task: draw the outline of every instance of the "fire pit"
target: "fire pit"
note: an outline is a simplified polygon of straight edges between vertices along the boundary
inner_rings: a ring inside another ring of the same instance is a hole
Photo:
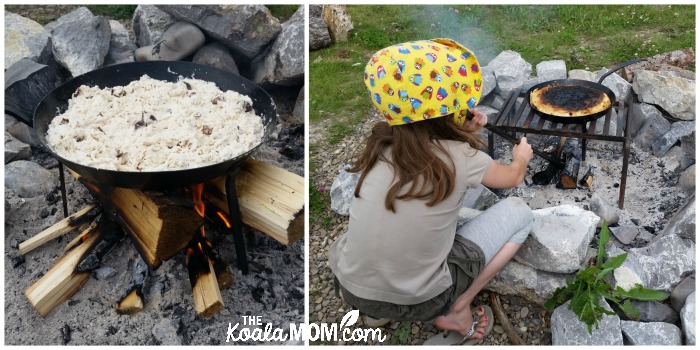
[[[617,127],[614,131],[611,127],[612,118],[622,121],[628,122],[628,108],[623,101],[619,101],[610,108],[601,118],[583,123],[571,123],[553,122],[543,117],[532,107],[527,99],[521,99],[516,90],[511,93],[499,111],[492,124],[497,131],[512,133],[514,137],[515,132],[545,135],[549,135],[581,139],[581,160],[585,160],[586,150],[586,140],[590,139],[623,143],[623,163],[621,175],[618,206],[622,209],[624,205],[624,201],[630,145],[629,128],[625,128],[624,135],[621,127]],[[489,133],[488,140],[489,153],[493,158],[494,150],[494,133]]]

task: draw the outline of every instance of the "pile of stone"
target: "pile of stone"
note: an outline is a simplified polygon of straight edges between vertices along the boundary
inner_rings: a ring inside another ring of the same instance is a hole
[[[588,160],[599,167],[595,185],[588,189],[562,190],[547,186],[532,186],[527,182],[514,189],[493,192],[483,186],[467,191],[457,225],[469,221],[502,198],[513,195],[523,197],[534,210],[535,220],[530,236],[516,256],[485,289],[499,294],[518,297],[539,306],[595,257],[598,233],[603,219],[609,223],[613,236],[606,248],[608,257],[628,253],[625,263],[608,279],[611,286],[629,289],[638,283],[647,288],[668,293],[670,298],[662,302],[633,302],[641,314],[638,320],[630,320],[623,314],[604,316],[599,328],[589,334],[587,328],[565,304],[554,310],[551,319],[552,345],[695,345],[695,158],[695,88],[694,73],[675,66],[660,64],[630,66],[625,75],[634,78],[629,82],[615,72],[602,82],[630,105],[630,126],[618,122],[614,127],[629,128],[633,138],[626,205],[623,210],[608,203],[607,198],[616,198],[616,186],[610,186],[619,176],[621,146],[592,141]],[[493,117],[511,92],[519,89],[524,92],[535,84],[549,80],[571,78],[595,81],[608,70],[604,69],[596,73],[580,70],[567,71],[563,61],[549,61],[536,64],[536,76],[532,76],[532,65],[515,52],[506,50],[483,67],[482,101],[476,108]],[[331,188],[331,208],[340,215],[348,215],[358,177],[341,169]],[[683,50],[659,56],[689,61],[693,50]],[[537,170],[529,169],[527,179]],[[606,309],[613,309],[602,300]]]
[[[345,5],[309,5],[309,49],[313,51],[321,49],[329,46],[336,42],[346,41],[350,33],[354,28],[351,18]]]

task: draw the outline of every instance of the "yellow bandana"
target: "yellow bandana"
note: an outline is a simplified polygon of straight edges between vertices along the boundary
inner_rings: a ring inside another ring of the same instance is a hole
[[[476,106],[481,96],[482,75],[479,63],[471,51],[453,40],[444,38],[416,41],[398,44],[383,49],[373,55],[365,68],[364,79],[372,101],[390,125],[399,125],[454,114],[456,124],[463,125],[467,110]]]

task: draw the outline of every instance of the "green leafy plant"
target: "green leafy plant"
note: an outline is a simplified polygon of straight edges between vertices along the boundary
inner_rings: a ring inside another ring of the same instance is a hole
[[[569,309],[577,315],[579,319],[587,325],[589,334],[592,334],[592,326],[599,328],[598,322],[604,314],[615,315],[615,312],[606,309],[600,305],[601,298],[605,298],[631,319],[639,319],[639,311],[632,306],[631,299],[646,301],[660,301],[667,298],[669,294],[645,288],[640,284],[629,290],[625,290],[618,286],[615,290],[604,280],[606,276],[622,265],[627,256],[627,252],[608,259],[605,248],[610,238],[610,232],[605,220],[602,226],[598,243],[597,257],[595,264],[578,272],[573,280],[568,281],[567,286],[558,288],[550,299],[545,302],[544,306],[547,310],[552,310],[570,300]]]
[[[402,322],[400,326],[395,330],[391,340],[392,344],[396,345],[403,344],[407,344],[411,330],[411,322]]]

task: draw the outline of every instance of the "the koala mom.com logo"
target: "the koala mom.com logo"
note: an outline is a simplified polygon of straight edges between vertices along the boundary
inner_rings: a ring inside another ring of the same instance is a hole
[[[384,342],[387,336],[382,333],[381,329],[372,329],[352,328],[356,323],[359,317],[359,310],[351,310],[342,319],[340,323],[309,323],[311,324],[302,323],[298,325],[290,322],[288,332],[283,329],[278,327],[273,329],[273,325],[269,323],[262,325],[261,316],[243,316],[243,325],[229,323],[227,333],[226,342],[242,342],[249,341],[270,342],[274,341],[281,342],[285,342],[289,340],[304,341],[331,341],[335,342],[342,341],[346,342],[351,341],[362,342],[366,342],[371,339],[377,342]]]

